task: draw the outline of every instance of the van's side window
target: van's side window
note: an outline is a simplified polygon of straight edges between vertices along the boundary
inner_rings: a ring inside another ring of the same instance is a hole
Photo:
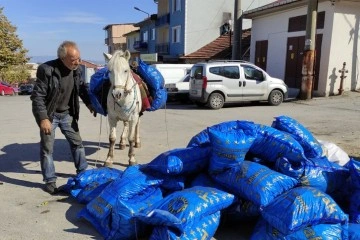
[[[235,79],[239,79],[240,77],[239,71],[239,67],[235,66],[227,66],[223,67],[223,76],[228,78]]]
[[[212,67],[209,69],[210,73],[226,77],[227,78],[235,79],[239,79],[240,76],[239,71],[239,67],[235,66],[226,66],[222,67]]]
[[[264,78],[263,73],[261,71],[249,66],[245,66],[244,68],[243,66],[244,74],[246,79],[255,80],[263,80]]]
[[[209,67],[209,72],[213,74],[220,75],[222,75],[221,72],[222,67],[211,67],[210,69]]]

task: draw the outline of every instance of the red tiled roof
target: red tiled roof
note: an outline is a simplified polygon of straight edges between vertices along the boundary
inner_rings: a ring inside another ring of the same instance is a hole
[[[187,55],[181,57],[181,59],[194,59],[199,60],[222,59],[230,59],[231,57],[233,38],[233,34],[226,34],[220,36],[212,42],[211,42],[203,47],[194,52]],[[243,54],[250,45],[251,29],[245,29],[247,30],[243,30],[242,39],[242,46],[243,52],[242,50]]]

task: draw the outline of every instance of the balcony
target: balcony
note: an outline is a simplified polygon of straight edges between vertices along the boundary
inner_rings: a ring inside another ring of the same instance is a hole
[[[109,38],[105,38],[105,45],[109,45]]]
[[[170,23],[170,14],[166,14],[164,15],[159,17],[158,15],[156,22],[155,23],[156,28],[157,27],[159,27]]]
[[[160,54],[169,54],[169,43],[163,43],[161,44],[157,44],[156,47],[156,52]]]
[[[145,50],[148,48],[148,44],[147,42],[139,41],[135,41],[133,47],[134,49],[138,51]]]

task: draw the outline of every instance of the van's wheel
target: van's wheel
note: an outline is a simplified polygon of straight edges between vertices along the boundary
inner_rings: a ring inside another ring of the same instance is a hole
[[[208,102],[208,106],[213,109],[219,109],[223,107],[224,103],[224,98],[222,94],[218,93],[212,93],[209,97]]]
[[[5,94],[4,90],[1,91],[1,96],[4,96]]]
[[[268,98],[268,100],[269,104],[273,106],[277,106],[281,104],[282,103],[284,98],[283,93],[279,90],[273,90],[270,94]]]

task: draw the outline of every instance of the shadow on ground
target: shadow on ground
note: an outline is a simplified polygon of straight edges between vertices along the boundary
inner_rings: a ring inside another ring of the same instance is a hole
[[[5,146],[0,149],[3,153],[0,157],[0,181],[6,183],[27,187],[32,188],[42,188],[44,183],[36,183],[24,180],[12,178],[4,175],[4,173],[40,174],[41,176],[41,170],[39,158],[39,143],[25,143],[21,144],[17,143],[13,143]],[[72,158],[68,142],[64,139],[56,139],[55,141],[53,157],[55,162],[67,161],[72,163]],[[83,142],[86,154],[88,156],[96,152],[99,147],[99,143],[85,141]],[[75,167],[66,173],[57,171],[56,173],[58,177],[68,178],[75,175],[69,172],[75,172]],[[95,164],[102,166],[103,162],[92,159],[88,159],[89,166],[95,166]],[[100,143],[100,147],[108,148],[108,143]]]

